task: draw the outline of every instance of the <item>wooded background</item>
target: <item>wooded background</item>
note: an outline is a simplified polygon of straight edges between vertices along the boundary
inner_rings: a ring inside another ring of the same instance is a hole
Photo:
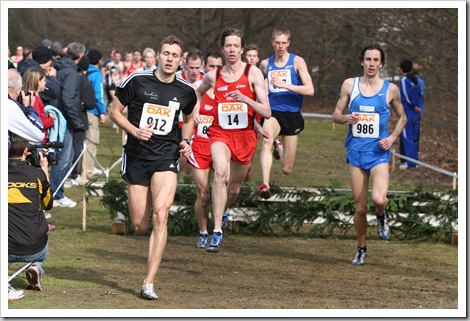
[[[64,46],[75,40],[103,51],[103,57],[107,58],[111,49],[116,48],[123,52],[139,48],[151,47],[157,50],[161,39],[172,33],[181,38],[187,47],[197,47],[204,52],[210,47],[220,47],[218,37],[221,30],[227,27],[241,28],[246,34],[247,44],[256,43],[260,48],[260,59],[272,56],[271,33],[275,26],[284,25],[291,30],[291,45],[289,51],[304,57],[313,79],[315,88],[315,96],[306,98],[304,111],[332,113],[343,79],[362,74],[359,62],[360,51],[366,43],[379,42],[386,51],[386,59],[382,77],[401,76],[399,66],[402,59],[410,59],[422,65],[422,75],[427,85],[424,121],[440,134],[457,142],[458,94],[458,8],[426,9],[419,8],[375,9],[353,8],[349,9],[311,8],[281,9],[265,9],[251,8],[229,9],[224,8],[210,9],[20,9],[9,8],[8,13],[8,43],[12,51],[19,44],[33,48],[46,38],[60,41]]]

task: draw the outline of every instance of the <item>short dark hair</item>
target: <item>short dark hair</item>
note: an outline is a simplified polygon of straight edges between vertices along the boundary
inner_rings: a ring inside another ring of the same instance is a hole
[[[191,48],[193,49],[188,50],[188,52],[186,56],[186,63],[190,62],[188,61],[191,60],[195,60],[200,59],[202,64],[202,62],[203,58],[202,53],[199,49],[195,48]]]
[[[365,53],[367,50],[377,50],[379,51],[381,56],[381,60],[382,66],[385,65],[385,54],[383,50],[379,45],[375,43],[371,43],[363,47],[363,48],[361,51],[361,53],[359,59],[361,63],[364,59]]]
[[[10,144],[11,142],[9,153],[9,158],[17,157],[21,157],[24,153],[24,149],[28,147],[29,143],[30,142],[26,139],[14,133],[10,132],[9,131]]]
[[[102,58],[102,54],[99,50],[92,48],[88,51],[87,55],[90,61],[90,64],[95,65],[97,65],[101,59]]]
[[[222,60],[222,65],[226,64],[225,63],[225,58],[220,49],[212,48],[206,52],[206,53],[204,57],[204,65],[207,65],[208,58],[210,57],[217,58],[215,59],[221,58]]]
[[[407,59],[406,59],[401,62],[400,67],[403,71],[405,73],[409,73],[412,69],[412,61]]]
[[[258,45],[254,44],[251,44],[247,45],[245,49],[245,54],[247,51],[256,50],[259,54],[259,49]]]
[[[243,50],[245,47],[245,35],[243,31],[235,28],[225,28],[220,34],[220,47],[223,48],[225,44],[225,38],[229,36],[237,36],[241,38],[241,46]]]

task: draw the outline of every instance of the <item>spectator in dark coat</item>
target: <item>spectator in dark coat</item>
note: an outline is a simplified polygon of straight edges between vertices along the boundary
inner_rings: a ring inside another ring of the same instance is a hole
[[[88,130],[88,125],[87,110],[93,109],[96,105],[95,93],[93,87],[86,74],[90,63],[89,59],[85,54],[77,64],[80,80],[80,103],[81,107],[79,116],[84,124],[86,130]],[[74,156],[73,163],[76,162],[82,150],[86,132],[82,130],[74,130],[73,134]],[[72,185],[82,185],[84,181],[81,175],[82,171],[82,159],[81,157],[77,164],[74,168],[71,174],[71,181]]]
[[[57,106],[67,120],[67,128],[64,139],[64,147],[61,151],[59,157],[58,164],[52,167],[51,176],[51,188],[54,194],[54,205],[64,207],[75,207],[77,203],[69,199],[64,194],[64,186],[59,186],[64,179],[71,165],[74,156],[73,145],[73,135],[74,131],[86,131],[85,125],[80,117],[81,106],[80,99],[80,77],[77,68],[77,64],[85,53],[85,46],[77,42],[72,42],[67,47],[67,52],[66,56],[58,60],[55,65],[57,69],[57,80],[59,81],[61,93],[58,106]]]

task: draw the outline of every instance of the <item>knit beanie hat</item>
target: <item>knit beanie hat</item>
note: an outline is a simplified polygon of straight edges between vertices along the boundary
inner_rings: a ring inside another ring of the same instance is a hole
[[[52,56],[52,52],[50,49],[43,45],[40,45],[34,49],[32,53],[32,56],[33,60],[40,64],[43,64],[51,60],[53,55]]]
[[[82,71],[87,71],[90,64],[90,60],[89,60],[88,56],[84,55],[80,60],[77,65],[81,70]]]

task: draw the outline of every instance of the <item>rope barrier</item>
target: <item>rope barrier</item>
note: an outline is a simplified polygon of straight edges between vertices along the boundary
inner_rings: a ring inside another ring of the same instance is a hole
[[[458,174],[455,172],[451,172],[447,170],[431,165],[415,159],[402,155],[398,153],[393,149],[392,148],[391,153],[399,158],[406,160],[411,161],[421,166],[429,168],[433,170],[452,177],[453,179],[453,189],[456,189]],[[392,168],[393,170],[395,167],[395,159],[393,159]]]

